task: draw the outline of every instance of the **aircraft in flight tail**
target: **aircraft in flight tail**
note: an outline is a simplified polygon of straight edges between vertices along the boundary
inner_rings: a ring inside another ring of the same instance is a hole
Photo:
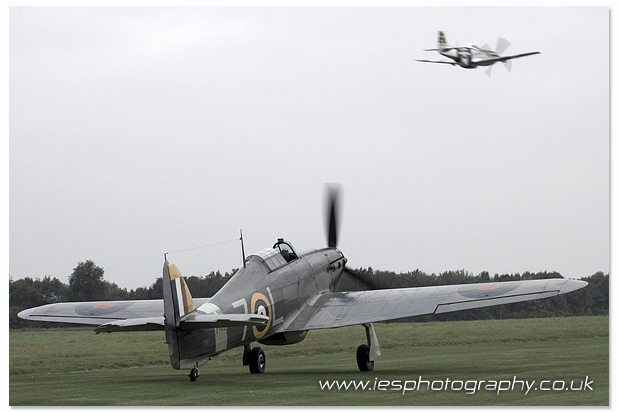
[[[500,62],[502,62],[509,72],[511,68],[511,60],[517,58],[528,56],[541,53],[537,51],[507,56],[502,56],[502,53],[512,44],[499,36],[495,50],[493,50],[486,44],[482,47],[472,44],[465,46],[458,47],[448,44],[444,31],[438,31],[437,49],[423,49],[426,51],[436,51],[443,56],[451,60],[416,60],[420,62],[437,63],[455,65],[468,69],[472,69],[482,66],[488,66],[486,73],[489,77],[491,74],[491,70],[494,64]]]
[[[357,291],[341,291],[340,286],[344,276],[368,286],[368,282],[346,266],[348,260],[338,248],[338,210],[339,186],[328,186],[327,190],[326,217],[327,247],[297,251],[290,242],[280,239],[272,246],[247,257],[241,269],[211,298],[193,298],[178,268],[165,259],[163,267],[163,300],[146,300],[54,303],[21,311],[19,317],[30,320],[94,325],[95,332],[164,331],[171,364],[175,369],[189,370],[190,381],[195,381],[199,375],[199,367],[218,354],[236,347],[244,347],[242,362],[253,373],[265,372],[266,358],[264,350],[254,344],[273,345],[287,345],[302,342],[310,330],[360,325],[365,328],[367,341],[359,346],[356,351],[357,365],[361,371],[371,371],[381,351],[373,323],[429,314],[436,314],[550,297],[571,292],[586,286],[588,282],[568,279],[551,279]]]

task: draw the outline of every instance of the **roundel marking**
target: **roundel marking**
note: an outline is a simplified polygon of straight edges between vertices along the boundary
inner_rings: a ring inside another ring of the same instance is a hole
[[[521,285],[521,283],[515,282],[496,282],[495,284],[485,285],[465,284],[458,289],[458,293],[462,296],[475,299],[480,297],[485,298],[498,297],[512,291]]]
[[[101,302],[103,303],[94,304],[93,307],[95,309],[106,309],[114,307],[118,303],[114,302]]]
[[[74,309],[77,314],[90,317],[91,316],[97,317],[98,316],[104,316],[112,314],[123,310],[127,308],[134,303],[130,301],[118,301],[116,302],[86,302],[78,304]]]
[[[251,313],[269,316],[269,319],[266,325],[260,327],[254,326],[252,327],[254,335],[257,339],[262,338],[270,328],[272,321],[272,311],[271,304],[267,297],[263,294],[257,292],[252,295],[251,302]]]

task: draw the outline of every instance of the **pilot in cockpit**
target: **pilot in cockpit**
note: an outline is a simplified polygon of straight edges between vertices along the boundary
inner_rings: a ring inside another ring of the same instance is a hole
[[[286,243],[282,238],[277,240],[279,241],[272,247],[279,250],[281,254],[287,262],[290,262],[298,258],[298,257],[290,245],[287,243]]]

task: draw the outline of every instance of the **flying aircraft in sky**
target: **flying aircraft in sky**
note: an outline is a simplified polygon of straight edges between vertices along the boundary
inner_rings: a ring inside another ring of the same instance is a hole
[[[490,76],[493,65],[498,62],[502,62],[509,72],[511,68],[511,59],[519,58],[541,53],[537,51],[507,56],[500,55],[512,44],[503,38],[498,38],[497,44],[495,50],[491,50],[486,43],[482,48],[473,43],[462,47],[452,46],[447,42],[444,31],[438,31],[437,49],[423,49],[426,51],[435,51],[451,60],[444,61],[428,60],[416,60],[420,62],[437,63],[455,65],[468,69],[472,69],[481,66],[489,66],[485,73]]]
[[[326,219],[327,247],[297,251],[290,242],[280,239],[271,247],[244,258],[243,266],[212,298],[193,298],[178,268],[165,259],[163,267],[163,300],[108,301],[55,303],[20,311],[19,317],[30,320],[95,325],[95,333],[130,331],[164,331],[172,368],[188,370],[191,382],[199,376],[199,367],[218,354],[236,347],[244,347],[242,362],[253,373],[265,372],[266,357],[262,348],[253,345],[257,342],[264,345],[287,345],[302,342],[310,330],[359,325],[365,327],[367,342],[357,347],[356,358],[360,371],[371,371],[382,352],[372,323],[428,314],[436,314],[550,297],[570,292],[586,286],[588,282],[569,279],[551,279],[373,290],[341,291],[342,278],[347,277],[366,286],[368,281],[346,267],[347,259],[337,247],[340,186],[327,186]]]

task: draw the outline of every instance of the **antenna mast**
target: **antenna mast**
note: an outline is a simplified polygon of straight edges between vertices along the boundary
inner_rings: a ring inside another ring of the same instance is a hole
[[[240,238],[242,254],[243,266],[243,268],[246,268],[246,259],[245,254],[243,237],[242,233],[242,229],[240,229]]]

